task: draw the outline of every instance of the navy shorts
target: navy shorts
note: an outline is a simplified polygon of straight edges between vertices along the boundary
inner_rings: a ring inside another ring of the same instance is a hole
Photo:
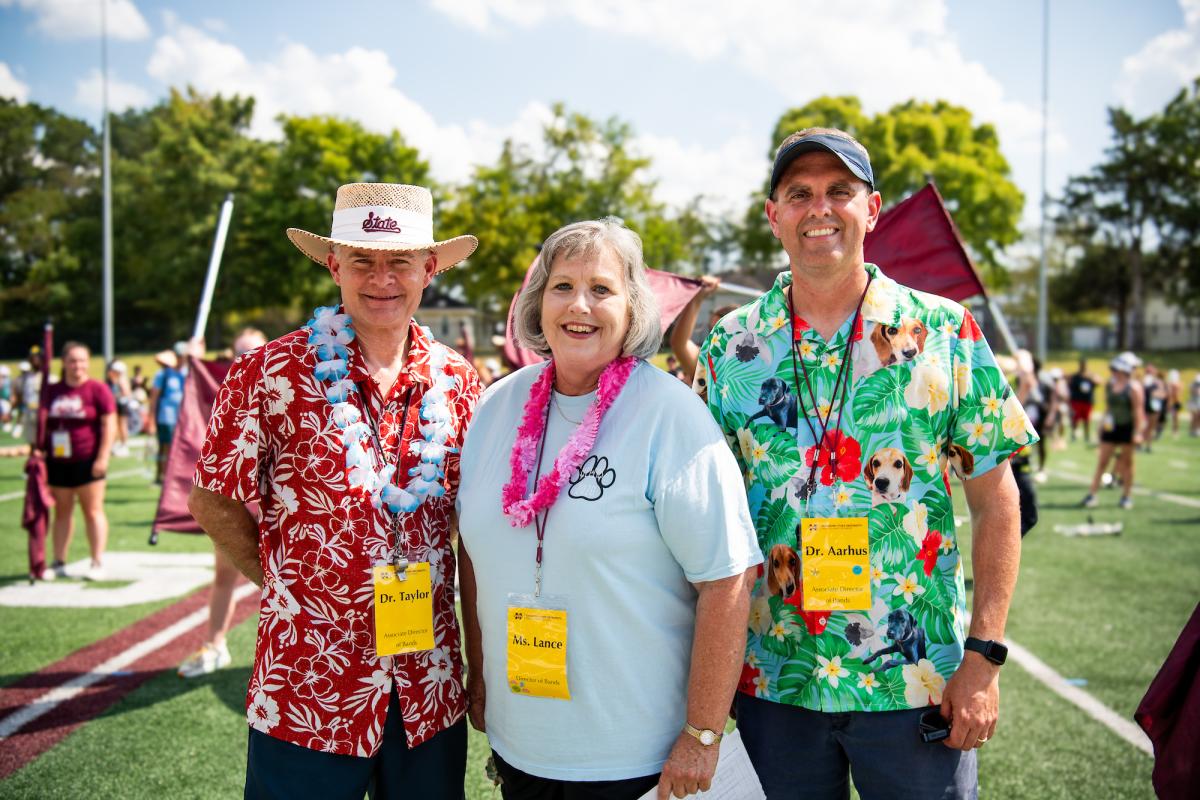
[[[396,694],[392,691],[380,749],[372,758],[327,753],[280,740],[251,727],[249,735],[246,780],[244,794],[245,800],[302,800],[309,798],[324,800],[362,800],[365,794],[374,800],[463,800],[467,742],[466,718],[413,748],[409,749]]]
[[[175,429],[175,425],[169,425],[157,424],[156,431],[157,440],[160,446],[159,451],[161,457],[164,457],[172,442]]]
[[[977,799],[977,759],[974,751],[953,750],[940,742],[926,743],[920,738],[918,724],[926,708],[881,712],[820,712],[737,694],[737,725],[768,800],[848,800],[851,778],[862,800]]]

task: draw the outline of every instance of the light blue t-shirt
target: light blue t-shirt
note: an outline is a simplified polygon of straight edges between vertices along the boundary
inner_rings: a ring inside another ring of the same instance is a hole
[[[536,540],[534,526],[514,530],[501,512],[501,489],[510,477],[509,459],[530,387],[545,365],[528,366],[490,387],[477,407],[463,446],[461,479],[457,502],[461,536],[474,565],[483,642],[487,730],[491,745],[510,765],[535,776],[568,781],[618,780],[658,773],[684,724],[697,592],[691,583],[728,578],[762,562],[736,461],[703,403],[682,382],[650,365],[641,362],[604,418],[590,456],[563,489],[547,516],[542,594],[564,596],[568,606],[568,701],[511,694],[506,678],[506,611],[509,593],[533,593]],[[549,420],[543,468],[545,472],[596,396],[569,397],[555,393]]]
[[[160,392],[156,420],[157,424],[167,426],[176,426],[183,395],[185,378],[184,373],[178,370],[169,368],[164,368],[155,375],[152,387]]]

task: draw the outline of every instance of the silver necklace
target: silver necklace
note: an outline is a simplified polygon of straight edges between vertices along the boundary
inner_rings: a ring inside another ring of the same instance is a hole
[[[574,420],[570,418],[565,414],[556,398],[553,398],[552,403],[560,417],[570,424],[576,425],[577,426],[582,423],[582,419],[578,420]]]

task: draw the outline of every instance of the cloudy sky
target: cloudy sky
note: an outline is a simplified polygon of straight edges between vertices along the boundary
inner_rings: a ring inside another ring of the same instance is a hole
[[[993,122],[1027,201],[1026,220],[1034,220],[1040,184],[1042,0],[860,0],[856,4],[785,0],[413,0],[407,3],[108,0],[111,103],[117,109],[154,103],[172,86],[192,85],[204,92],[251,94],[258,100],[253,134],[276,136],[276,114],[334,113],[355,118],[374,130],[399,129],[430,161],[437,180],[465,179],[473,164],[493,160],[503,139],[534,140],[554,101],[595,117],[617,116],[634,126],[638,150],[653,157],[659,197],[676,205],[702,193],[710,209],[741,209],[766,174],[770,132],[782,111],[823,94],[857,94],[871,113],[909,98],[944,99],[970,107],[976,119]],[[1121,104],[1141,114],[1157,109],[1200,69],[1200,0],[1050,0],[1050,192],[1097,161],[1107,141],[1106,107]],[[0,0],[0,93],[97,120],[100,106],[100,0]]]

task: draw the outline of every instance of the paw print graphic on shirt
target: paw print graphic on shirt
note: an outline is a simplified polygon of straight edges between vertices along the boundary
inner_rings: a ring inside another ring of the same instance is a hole
[[[607,458],[594,456],[588,458],[577,470],[570,480],[571,487],[568,493],[570,498],[592,501],[600,500],[605,490],[615,482],[615,471],[608,466]]]

